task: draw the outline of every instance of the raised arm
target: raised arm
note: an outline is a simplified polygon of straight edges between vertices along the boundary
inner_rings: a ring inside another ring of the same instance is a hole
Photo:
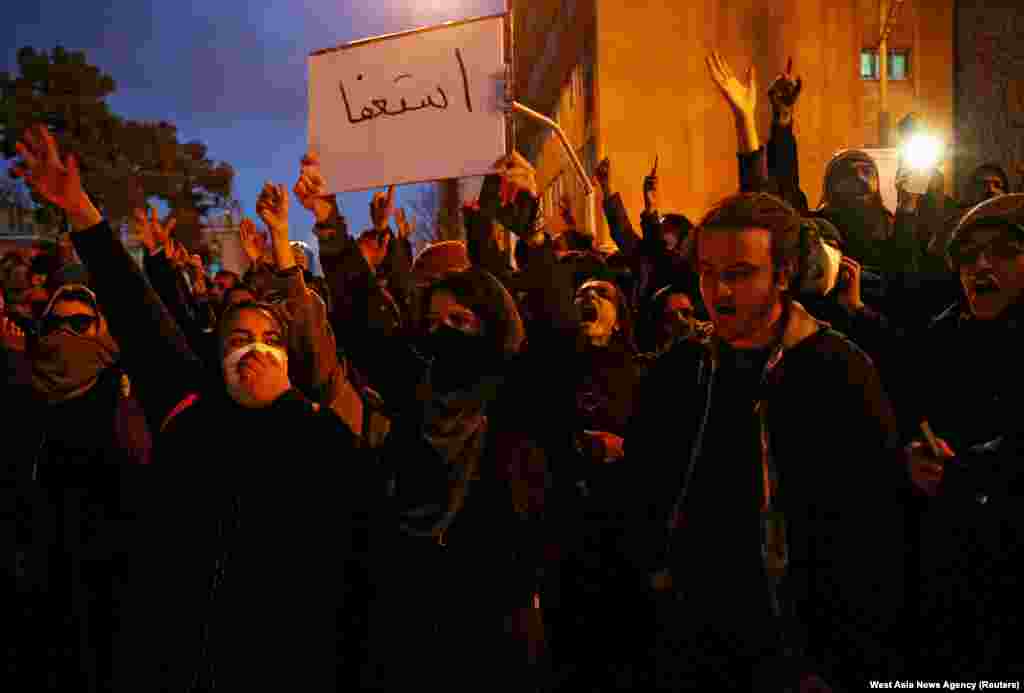
[[[738,154],[754,154],[760,147],[756,124],[756,107],[758,86],[756,69],[753,65],[748,69],[746,86],[740,82],[734,75],[727,61],[719,53],[712,53],[706,60],[712,80],[728,103],[734,115],[738,140]]]
[[[15,168],[15,175],[23,176],[37,193],[66,212],[73,227],[72,239],[78,254],[89,271],[93,289],[114,336],[121,349],[122,365],[136,384],[151,426],[157,431],[167,415],[187,394],[200,390],[204,379],[203,369],[177,324],[146,279],[135,260],[130,256],[93,204],[82,185],[77,162],[73,154],[61,158],[52,135],[41,125],[28,131],[15,148],[24,161]]]
[[[802,78],[793,76],[792,67],[792,57],[787,62],[786,72],[779,74],[769,89],[768,93],[772,109],[772,122],[771,133],[766,149],[768,175],[774,180],[780,196],[804,215],[808,212],[807,197],[800,188],[798,151],[793,127],[795,106],[802,90]]]
[[[558,263],[550,240],[544,232],[544,221],[540,211],[535,171],[530,163],[517,152],[497,163],[495,168],[504,182],[505,197],[508,203],[503,205],[498,213],[501,223],[518,236],[519,242],[525,245],[525,262],[515,282],[515,289],[526,292],[534,327],[542,326],[557,332],[567,329],[574,329],[576,324],[571,273],[567,266]],[[536,328],[530,337],[537,337]]]
[[[598,164],[594,177],[595,182],[602,192],[603,206],[605,217],[609,227],[610,235],[622,254],[628,257],[635,257],[638,251],[639,239],[632,225],[620,194],[613,192],[611,182],[611,161],[607,157]]]
[[[292,382],[311,400],[332,408],[357,436],[361,434],[363,418],[362,404],[355,390],[346,377],[339,360],[333,332],[328,321],[325,304],[311,291],[307,289],[302,272],[295,262],[289,239],[288,214],[288,195],[283,186],[275,186],[267,183],[261,192],[257,205],[257,212],[270,231],[273,253],[278,269],[278,279],[284,282],[286,296],[281,306],[288,322],[288,337],[289,349],[294,359],[289,366]]]
[[[174,244],[171,238],[176,221],[173,217],[161,222],[157,217],[155,209],[150,208],[148,216],[140,209],[133,214],[133,223],[136,227],[146,250],[143,262],[143,266],[146,276],[157,295],[175,320],[196,353],[201,353],[199,346],[202,342],[202,328],[166,249]]]
[[[761,146],[756,127],[757,76],[754,66],[749,67],[746,86],[734,76],[727,61],[717,53],[712,53],[706,60],[711,78],[728,104],[734,116],[738,141],[739,186],[740,192],[770,192],[771,188],[764,150]]]
[[[386,339],[400,334],[401,316],[397,305],[388,292],[381,289],[377,281],[377,268],[386,256],[391,237],[371,230],[363,234],[358,242],[349,235],[346,222],[339,212],[334,196],[328,194],[315,155],[309,154],[303,160],[301,174],[294,191],[301,203],[316,216],[316,224],[313,230],[319,242],[321,264],[329,290],[331,308],[330,321],[336,339],[352,362],[369,376],[375,387],[380,389],[381,373],[373,366],[380,361],[381,348],[394,348],[383,344]]]
[[[472,207],[464,209],[467,244],[467,250],[470,260],[473,265],[484,269],[505,282],[513,272],[505,254],[497,243],[494,232],[494,223],[500,210],[501,178],[496,174],[491,174],[485,177],[477,203]]]

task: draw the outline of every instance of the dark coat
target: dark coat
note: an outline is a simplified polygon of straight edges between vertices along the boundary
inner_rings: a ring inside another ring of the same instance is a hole
[[[24,380],[8,380],[2,394],[8,424],[0,487],[0,506],[6,518],[2,549],[10,565],[19,565],[14,583],[19,609],[10,631],[20,635],[11,675],[25,690],[53,686],[84,691],[105,690],[111,685],[111,661],[119,575],[124,571],[134,519],[134,500],[125,491],[136,476],[145,474],[150,452],[144,418],[120,395],[121,371],[110,367],[84,395],[51,406],[36,398],[27,379],[30,366],[22,354],[8,353],[9,361],[22,361]],[[74,614],[74,623],[67,622],[67,614]],[[49,684],[41,677],[48,671]]]
[[[361,621],[348,615],[365,555],[366,508],[373,498],[367,470],[356,455],[354,436],[329,407],[318,408],[294,389],[263,410],[242,409],[228,398],[223,385],[200,364],[175,322],[105,222],[74,235],[75,248],[90,269],[99,303],[122,350],[126,368],[138,384],[148,416],[158,430],[152,474],[133,491],[147,508],[137,526],[135,561],[129,575],[120,645],[115,663],[116,690],[182,690],[189,686],[245,691],[261,688],[333,691],[353,679],[362,634],[351,634]],[[321,458],[296,456],[296,449],[318,453]]]
[[[796,667],[822,675],[827,681],[859,687],[869,678],[887,678],[901,670],[896,633],[904,612],[903,555],[903,505],[910,489],[892,410],[869,358],[838,333],[822,329],[794,304],[802,318],[790,313],[784,354],[770,385],[763,386],[725,365],[719,376],[710,375],[709,351],[695,344],[683,342],[659,361],[646,381],[625,446],[632,477],[628,492],[636,501],[629,512],[630,550],[638,567],[637,584],[648,590],[650,574],[669,568],[682,614],[698,609],[720,634],[746,642],[746,657],[731,660],[741,678],[753,660],[780,656],[780,642],[788,642],[805,656],[783,658],[783,673],[792,683]],[[767,401],[770,448],[779,474],[778,503],[786,519],[790,568],[780,590],[784,601],[792,606],[788,619],[771,618],[764,574],[758,550],[758,504],[762,488],[758,456],[758,428],[752,406],[758,398]],[[681,505],[683,530],[666,529],[693,454],[697,455],[691,493]],[[693,450],[706,415],[703,449]],[[667,627],[686,630],[682,624],[702,622],[694,616]],[[732,527],[728,538],[715,526]]]
[[[421,509],[428,519],[446,507],[452,475],[458,472],[424,437],[425,405],[434,397],[430,384],[432,364],[415,350],[415,333],[405,334],[379,321],[376,308],[381,305],[381,287],[350,236],[321,243],[321,261],[332,296],[334,333],[382,399],[392,425],[387,437],[373,452],[387,492],[374,534],[373,591],[368,603],[369,633],[361,687],[403,691],[415,685],[447,686],[460,690],[474,685],[522,690],[529,685],[528,647],[520,618],[529,611],[532,595],[537,589],[528,510],[523,485],[513,476],[517,471],[518,412],[505,395],[516,371],[512,354],[522,341],[521,326],[508,312],[513,304],[492,308],[519,327],[490,325],[488,336],[514,336],[515,349],[508,345],[508,358],[487,362],[494,367],[481,374],[494,377],[495,386],[484,399],[484,425],[475,478],[469,481],[465,501],[442,536],[417,535],[402,528],[402,513]],[[493,672],[502,671],[502,682],[493,681]]]
[[[958,303],[938,317],[914,350],[915,358],[906,363],[917,372],[915,398],[906,400],[908,427],[926,417],[936,435],[947,441],[958,457],[947,463],[939,496],[924,503],[920,516],[921,586],[922,659],[921,671],[956,673],[961,676],[997,674],[1015,679],[1024,673],[1015,643],[1022,613],[1016,586],[1020,583],[1024,534],[1024,515],[1021,511],[1024,477],[1020,461],[1024,452],[1020,414],[1024,389],[1019,366],[1024,324],[1022,306],[1011,307],[1001,319],[983,322],[967,317]]]

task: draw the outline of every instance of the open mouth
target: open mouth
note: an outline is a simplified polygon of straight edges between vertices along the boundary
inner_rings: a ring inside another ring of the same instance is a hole
[[[999,292],[1000,288],[995,279],[991,277],[983,277],[975,280],[973,289],[977,295],[981,296],[994,294]]]
[[[716,305],[715,310],[718,315],[729,316],[736,316],[736,307],[732,305]]]
[[[580,322],[587,323],[596,322],[598,319],[598,311],[596,306],[591,303],[585,303],[580,306]]]

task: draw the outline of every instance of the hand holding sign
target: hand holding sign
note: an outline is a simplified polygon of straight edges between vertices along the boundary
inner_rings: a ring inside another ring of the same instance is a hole
[[[519,190],[525,190],[533,199],[539,196],[535,169],[518,151],[498,160],[494,165],[494,169],[502,179],[508,192],[509,199],[503,199],[503,203],[506,204],[514,200]]]

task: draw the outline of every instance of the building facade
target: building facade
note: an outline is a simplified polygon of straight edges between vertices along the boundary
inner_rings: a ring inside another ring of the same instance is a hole
[[[879,146],[877,48],[881,19],[879,0],[782,0],[768,4],[755,0],[697,0],[693,2],[624,2],[617,0],[523,0],[513,3],[515,33],[515,88],[518,101],[557,120],[590,174],[605,155],[612,160],[612,183],[635,219],[642,209],[642,183],[657,157],[662,212],[682,212],[695,221],[716,200],[738,189],[734,119],[708,75],[704,57],[713,50],[722,53],[740,76],[753,64],[759,77],[758,112],[762,142],[771,131],[767,87],[790,57],[805,86],[795,113],[802,186],[813,207],[820,200],[825,166],[836,151],[846,148]],[[953,136],[953,0],[906,0],[898,10],[889,42],[889,110],[893,125],[911,111],[921,114],[930,129],[950,143]],[[559,199],[569,197],[576,220],[586,220],[583,190],[557,139],[548,131],[517,116],[516,146],[536,166],[546,214],[556,216]],[[596,237],[603,246],[610,242],[600,209]],[[951,157],[943,163],[948,186],[953,177]]]

